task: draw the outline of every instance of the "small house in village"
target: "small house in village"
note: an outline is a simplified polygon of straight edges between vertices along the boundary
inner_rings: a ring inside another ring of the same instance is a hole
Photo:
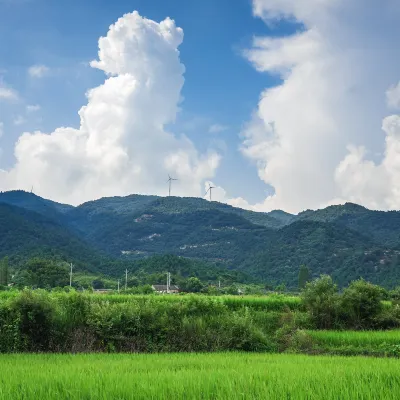
[[[171,285],[170,284],[169,289],[167,285],[152,285],[152,288],[155,292],[160,293],[179,293],[179,287],[175,285]]]

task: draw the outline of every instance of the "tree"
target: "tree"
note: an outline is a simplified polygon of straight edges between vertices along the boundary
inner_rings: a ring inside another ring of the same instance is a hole
[[[329,275],[322,275],[321,277],[307,283],[301,295],[302,301],[315,324],[318,329],[330,329],[337,324],[338,317],[339,301],[338,288]]]
[[[203,288],[204,285],[203,284],[198,277],[189,277],[184,284],[184,291],[189,292],[196,293],[200,292]]]
[[[135,276],[133,276],[129,278],[127,284],[128,288],[138,287],[140,284],[140,280]]]
[[[8,268],[8,259],[6,256],[4,259],[0,261],[0,286],[8,286],[8,273],[9,275]]]
[[[353,282],[343,291],[341,302],[341,309],[344,314],[348,326],[358,329],[363,329],[372,328],[375,322],[375,320],[382,311],[383,307],[382,302],[383,294],[381,288],[362,279]]]
[[[306,284],[310,279],[310,274],[309,270],[307,266],[303,264],[300,267],[299,273],[298,280],[299,289],[301,290],[305,288]]]
[[[55,287],[59,286],[62,287],[69,284],[69,270],[67,264],[63,263],[58,263],[51,260],[47,260],[38,258],[34,258],[27,263],[25,267],[26,272],[24,286],[35,286],[40,288]]]

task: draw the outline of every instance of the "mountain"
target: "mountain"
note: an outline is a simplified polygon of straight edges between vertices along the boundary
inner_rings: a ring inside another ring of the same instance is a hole
[[[49,200],[44,199],[32,193],[30,193],[20,190],[16,191],[2,192],[0,194],[0,203],[4,203],[26,209],[32,211],[36,212],[45,216],[58,220],[64,220],[64,216],[70,211],[75,208],[73,206],[64,204],[57,203]]]
[[[383,248],[368,237],[358,232],[337,224],[314,221],[301,220],[293,223],[276,232],[270,241],[265,244],[262,249],[244,257],[239,264],[239,269],[270,283],[274,284],[285,282],[290,287],[295,287],[297,283],[299,266],[303,264],[307,265],[311,271],[314,278],[322,274],[329,274],[342,285],[348,284],[352,280],[358,279],[362,277],[370,281],[387,286],[392,286],[400,282],[400,251],[389,248]]]
[[[312,211],[308,210],[298,215],[295,220],[305,220],[334,223],[339,224],[368,236],[381,245],[386,246],[399,248],[400,244],[400,212],[396,211],[373,211],[353,203],[347,203],[342,205],[331,206],[321,210]]]
[[[285,224],[280,218],[276,218],[266,213],[260,213],[233,207],[224,203],[212,202],[198,198],[164,197],[135,195],[131,195],[124,197],[111,197],[85,203],[75,209],[70,215],[75,215],[79,218],[88,218],[97,217],[99,214],[108,215],[130,216],[135,215],[139,216],[144,213],[150,214],[155,213],[167,215],[176,215],[189,214],[193,212],[208,211],[214,211],[237,215],[245,219],[254,224],[272,228],[279,228]]]
[[[280,210],[264,213],[253,212],[198,198],[161,197],[136,195],[106,198],[88,202],[76,207],[56,203],[25,192],[0,193],[3,220],[9,214],[5,223],[9,229],[0,231],[1,255],[19,256],[36,252],[48,252],[77,260],[88,269],[114,275],[148,257],[174,255],[193,262],[202,262],[209,266],[214,265],[218,268],[250,275],[259,281],[276,284],[284,282],[290,287],[296,287],[298,270],[301,264],[308,264],[314,277],[324,272],[330,274],[341,284],[360,277],[392,287],[399,281],[400,261],[400,212],[371,211],[361,206],[349,203],[314,211],[308,210],[298,215],[292,215]]]
[[[281,225],[284,226],[289,224],[292,222],[294,222],[297,216],[286,212],[282,210],[275,210],[268,213],[266,214],[273,218],[279,221],[280,221]]]
[[[14,264],[18,264],[31,257],[36,256],[53,257],[74,262],[88,270],[95,270],[96,266],[100,264],[100,253],[95,249],[91,247],[75,235],[66,227],[61,224],[55,219],[50,218],[30,210],[8,204],[0,203],[0,257],[9,256]]]
[[[211,203],[205,200],[188,198],[155,198],[135,195],[124,198],[111,198],[83,204],[69,213],[71,226],[91,243],[105,250],[115,257],[135,258],[159,254],[174,254],[186,257],[204,259],[210,261],[219,261],[230,263],[242,252],[248,251],[267,236],[273,230],[264,226],[271,220],[275,226],[280,224],[267,215],[248,212],[218,203]],[[251,221],[257,219],[258,224]]]

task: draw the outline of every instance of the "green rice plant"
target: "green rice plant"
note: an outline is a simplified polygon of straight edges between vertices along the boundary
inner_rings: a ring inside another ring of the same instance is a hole
[[[274,355],[231,353],[197,354],[182,354],[125,355],[117,354],[67,355],[0,355],[0,400],[48,400],[52,399],[85,400],[105,400],[111,399],[138,400],[151,399],[155,400],[172,399],[176,400],[197,399],[228,399],[312,400],[355,399],[393,400],[400,398],[400,364],[395,359],[371,359],[359,357],[352,358],[320,356],[314,357],[299,355]]]
[[[400,355],[400,330],[382,331],[311,331],[306,331],[316,345],[316,348],[334,354],[345,354],[349,355],[356,354],[372,355],[395,356]]]

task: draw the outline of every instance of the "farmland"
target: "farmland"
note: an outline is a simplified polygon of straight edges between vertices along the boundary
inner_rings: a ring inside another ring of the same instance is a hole
[[[355,399],[397,399],[400,395],[400,364],[395,359],[372,359],[357,357],[352,358],[293,355],[276,355],[233,353],[216,353],[210,354],[122,355],[1,355],[0,378],[0,399],[40,399],[45,400],[57,398],[66,399],[219,399]]]
[[[174,303],[190,302],[194,299],[211,299],[216,302],[224,305],[233,311],[244,307],[248,307],[254,310],[265,311],[281,311],[286,309],[295,310],[300,309],[301,303],[299,296],[292,296],[276,294],[265,296],[233,296],[229,295],[215,296],[198,295],[190,294],[176,296],[176,295],[169,296],[163,295],[146,295],[116,294],[99,294],[87,292],[81,295],[93,303],[109,303],[118,304],[140,302],[138,303],[149,302],[153,302],[158,304],[167,303],[171,304]],[[17,297],[22,292],[16,291],[0,291],[0,302],[8,299]],[[71,295],[64,292],[49,292],[48,297],[54,300],[66,298]],[[48,293],[45,291],[35,291],[38,293]]]
[[[150,295],[102,294],[37,290],[0,292],[0,354],[0,379],[0,399],[118,399],[283,399],[358,399],[397,399],[400,395],[400,331],[396,329],[378,330],[379,324],[398,328],[398,306],[389,301],[382,302],[378,296],[375,300],[375,319],[358,319],[363,323],[372,323],[370,330],[330,330],[316,329],[318,320],[302,297],[278,295],[262,296]],[[348,294],[334,295],[339,309],[329,308],[333,322],[346,328],[349,314],[343,313],[340,300],[348,304]],[[363,357],[359,355],[377,356],[381,358]],[[370,304],[364,299],[362,304]]]
[[[314,352],[328,353],[330,354],[353,355],[394,356],[400,356],[400,330],[390,330],[388,331],[308,331],[307,333],[311,339]]]

